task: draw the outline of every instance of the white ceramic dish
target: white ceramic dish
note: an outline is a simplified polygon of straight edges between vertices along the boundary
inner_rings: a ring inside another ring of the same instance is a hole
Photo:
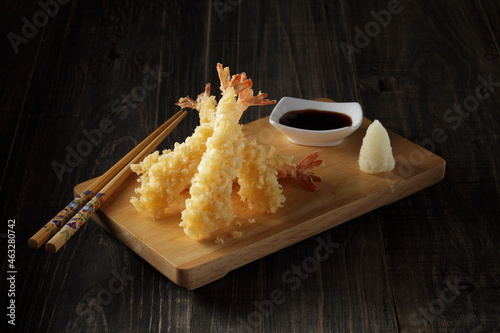
[[[286,135],[289,141],[296,144],[311,146],[319,146],[323,147],[339,145],[348,136],[358,129],[362,122],[363,118],[363,113],[360,104],[355,102],[347,103],[325,102],[288,97],[283,97],[277,104],[273,110],[269,119],[270,123],[281,132]],[[291,127],[280,124],[278,119],[287,112],[304,109],[313,109],[341,113],[350,116],[352,120],[351,126],[330,130],[308,130]]]

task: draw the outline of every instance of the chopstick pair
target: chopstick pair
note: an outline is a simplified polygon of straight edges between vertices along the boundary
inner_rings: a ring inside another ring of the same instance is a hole
[[[185,110],[180,110],[119,161],[104,174],[95,181],[89,188],[76,198],[61,211],[34,235],[29,239],[28,244],[32,249],[38,249],[51,237],[50,241],[46,245],[46,250],[51,253],[56,253],[68,240],[112,194],[124,181],[131,173],[130,165],[138,163],[155,149],[178,124],[184,118],[187,113]]]

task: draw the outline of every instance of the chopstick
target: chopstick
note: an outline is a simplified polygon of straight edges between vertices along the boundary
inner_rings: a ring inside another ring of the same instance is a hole
[[[165,138],[179,123],[187,113],[187,112],[183,110],[178,113],[179,114],[165,130],[155,138],[138,154],[107,183],[75,216],[58,231],[58,233],[49,240],[46,245],[46,250],[51,253],[56,253],[90,217],[112,194],[125,180],[132,172],[130,168],[130,164],[135,164],[142,160],[147,155],[155,149]]]
[[[137,163],[154,150],[178,124],[188,113],[184,110],[180,110],[132,150],[104,174],[88,187],[82,194],[77,197],[61,211],[34,235],[29,239],[28,244],[31,248],[37,249],[43,245],[49,238],[56,234],[47,245],[46,247],[49,252],[54,253],[61,247],[92,214],[123,182],[131,172],[130,165]],[[66,223],[72,218],[76,211],[80,211],[70,222],[72,223],[68,227]],[[64,230],[57,232],[62,226]]]

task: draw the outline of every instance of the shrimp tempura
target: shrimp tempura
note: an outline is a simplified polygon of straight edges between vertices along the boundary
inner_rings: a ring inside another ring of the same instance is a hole
[[[179,198],[181,192],[189,186],[191,180],[197,171],[197,167],[206,149],[206,141],[213,134],[216,105],[215,97],[210,95],[210,85],[207,84],[205,92],[199,95],[196,102],[188,98],[181,98],[178,104],[182,106],[188,106],[198,109],[200,117],[200,125],[195,129],[194,133],[181,144],[175,143],[174,150],[166,150],[160,156],[158,150],[146,157],[143,162],[131,166],[132,170],[141,176],[138,180],[142,185],[135,192],[141,194],[139,198],[134,197],[130,200],[137,210],[149,212],[155,217],[161,217],[167,207]]]
[[[191,198],[186,200],[186,210],[182,212],[182,220],[181,225],[186,233],[193,238],[199,238],[207,235],[224,224],[228,225],[234,218],[231,196],[233,182],[242,166],[243,159],[242,152],[245,140],[238,122],[243,112],[251,105],[263,105],[276,103],[266,99],[267,95],[262,93],[253,97],[252,82],[244,73],[230,77],[229,68],[224,68],[218,63],[217,68],[220,79],[223,96],[218,105],[215,122],[214,134],[207,142],[207,150],[198,168],[199,172],[193,180],[190,190]],[[238,101],[234,100],[238,93]]]
[[[285,200],[278,178],[291,177],[301,181],[309,190],[315,190],[316,188],[312,181],[320,181],[319,177],[311,176],[314,174],[308,170],[322,163],[321,161],[315,161],[317,154],[311,159],[307,165],[302,164],[296,165],[292,165],[292,157],[278,154],[273,146],[269,148],[257,144],[255,140],[251,141],[245,140],[245,147],[243,150],[243,160],[242,167],[238,172],[238,182],[240,186],[239,194],[242,200],[247,203],[250,209],[255,210],[272,213],[276,212],[278,208],[282,207]],[[257,96],[253,97],[253,91],[249,88],[239,94],[239,98],[243,101],[249,101],[244,105],[262,105],[261,100],[266,101],[264,99],[267,95],[261,93]]]
[[[198,173],[194,176],[190,190],[191,198],[186,200],[186,208],[182,213],[182,221],[179,225],[184,228],[185,233],[193,238],[200,238],[209,234],[217,229],[223,224],[229,224],[234,217],[231,196],[233,181],[242,162],[241,150],[243,149],[243,134],[238,123],[237,103],[235,99],[236,95],[234,87],[228,87],[225,91],[217,106],[214,130],[213,134],[206,142],[207,149],[198,167]]]
[[[268,163],[276,158],[274,146],[268,149],[256,143],[255,140],[251,141],[245,140],[245,147],[243,150],[243,160],[242,167],[238,172],[238,182],[240,186],[238,193],[243,201],[247,204],[250,209],[265,212],[273,213],[284,204],[285,197],[282,193],[282,188],[278,181],[278,172]],[[280,155],[284,157],[283,164],[291,164],[291,157]]]
[[[244,161],[241,168],[238,173],[238,181],[240,188],[238,193],[243,201],[248,205],[250,209],[270,213],[275,213],[278,208],[282,207],[286,197],[282,193],[282,188],[277,179],[289,177],[301,182],[305,187],[311,191],[315,191],[316,187],[313,182],[321,182],[320,178],[314,175],[311,169],[322,164],[322,161],[317,159],[319,153],[315,152],[296,165],[292,163],[292,157],[277,153],[274,146],[266,147],[257,144],[255,140],[245,140],[245,147],[242,152]]]

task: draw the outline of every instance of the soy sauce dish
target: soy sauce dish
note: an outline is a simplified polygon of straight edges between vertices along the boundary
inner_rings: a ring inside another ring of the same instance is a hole
[[[283,97],[276,105],[271,114],[269,120],[271,124],[281,132],[286,135],[290,142],[301,145],[322,147],[335,146],[341,144],[345,138],[358,129],[362,122],[363,118],[363,113],[360,104],[355,102],[347,103],[325,102],[288,97]]]

